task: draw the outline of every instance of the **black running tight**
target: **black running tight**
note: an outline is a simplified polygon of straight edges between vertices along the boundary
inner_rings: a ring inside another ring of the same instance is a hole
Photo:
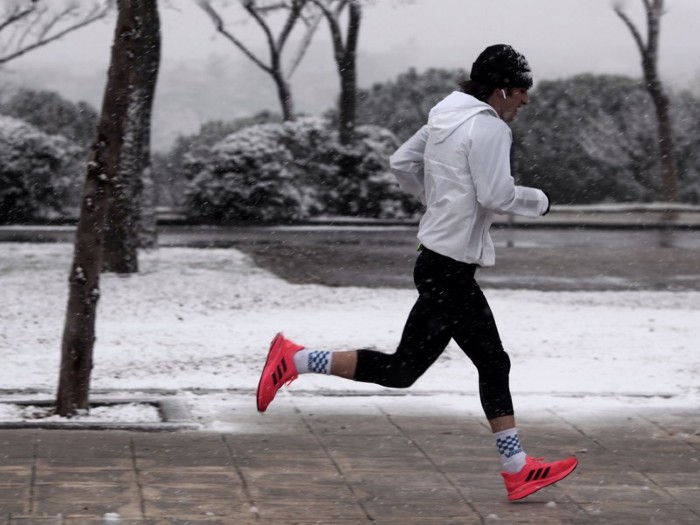
[[[494,319],[486,299],[474,278],[476,265],[462,263],[423,248],[415,263],[414,278],[419,296],[408,317],[398,348],[393,355],[370,350],[359,350],[355,377],[356,381],[368,382],[395,388],[406,388],[412,385],[439,357],[452,338],[477,367],[481,404],[488,420],[503,416],[514,415],[509,386],[510,359],[503,348]]]

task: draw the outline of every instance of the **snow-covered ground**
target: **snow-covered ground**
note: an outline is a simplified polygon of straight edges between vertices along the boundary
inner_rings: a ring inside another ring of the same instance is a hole
[[[92,382],[92,390],[119,393],[135,393],[157,389],[181,393],[189,400],[194,416],[212,429],[218,424],[212,406],[240,405],[241,396],[250,395],[250,410],[254,410],[253,392],[271,339],[278,330],[302,345],[332,349],[371,348],[393,351],[417,293],[411,290],[324,287],[312,285],[292,285],[255,266],[247,256],[233,249],[162,248],[140,256],[141,273],[127,277],[102,275]],[[647,406],[651,404],[674,406],[698,406],[700,399],[700,292],[549,292],[485,289],[513,364],[511,380],[516,406],[568,406],[591,412],[603,407]],[[27,392],[51,397],[57,386],[62,332],[68,292],[67,278],[72,256],[71,244],[24,244],[0,243],[0,359],[0,386],[7,400]],[[428,395],[459,400],[459,404],[478,410],[477,379],[473,366],[453,343],[441,358],[405,395]],[[304,375],[291,388],[291,392],[320,396],[326,393],[386,394],[387,389],[323,376]],[[0,422],[28,417],[12,405],[0,405]]]

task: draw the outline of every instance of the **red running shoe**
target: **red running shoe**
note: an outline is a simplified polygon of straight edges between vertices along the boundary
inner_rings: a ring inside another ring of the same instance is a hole
[[[272,401],[280,387],[286,384],[288,385],[298,377],[297,371],[293,359],[293,355],[298,351],[304,348],[284,338],[282,334],[278,333],[272,340],[265,365],[260,378],[257,390],[257,408],[259,412],[264,412]]]
[[[577,459],[573,457],[562,460],[549,463],[542,461],[542,458],[533,458],[526,456],[526,464],[520,472],[514,473],[502,472],[508,494],[508,500],[513,501],[518,500],[530,495],[543,488],[559,481],[569,475],[576,467],[578,463]]]

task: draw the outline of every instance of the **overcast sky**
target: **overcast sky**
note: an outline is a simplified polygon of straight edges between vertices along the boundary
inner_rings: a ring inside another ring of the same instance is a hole
[[[583,72],[618,73],[637,77],[641,75],[639,55],[629,31],[614,13],[612,0],[416,0],[407,3],[400,0],[375,0],[374,5],[365,9],[359,48],[372,53],[404,52],[407,68],[411,66],[421,70],[431,66],[469,68],[477,54],[486,46],[495,43],[510,43],[529,59],[536,79],[564,77]],[[700,0],[667,0],[667,12],[662,21],[660,68],[665,80],[679,87],[700,85]],[[192,0],[169,0],[173,7],[160,9],[163,25],[163,67],[182,61],[202,60],[211,53],[232,54],[232,45],[216,34],[210,21]],[[63,62],[69,67],[107,69],[114,21],[110,20],[69,36],[63,41],[34,52],[11,65],[17,68]],[[639,25],[645,24],[640,0],[624,0],[625,8]],[[238,31],[251,31],[252,25],[238,25]],[[328,38],[325,29],[318,37]]]

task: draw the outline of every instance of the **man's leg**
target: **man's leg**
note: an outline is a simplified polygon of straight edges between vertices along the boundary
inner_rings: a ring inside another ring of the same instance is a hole
[[[369,382],[389,387],[406,388],[425,372],[440,355],[450,340],[450,326],[443,319],[439,292],[432,286],[433,276],[442,274],[442,268],[434,265],[433,258],[422,252],[415,263],[414,278],[419,292],[419,296],[408,317],[397,350],[392,354],[365,349],[334,352],[322,349],[305,349],[279,335],[273,341],[258,387],[258,410],[264,412],[280,387],[296,379],[298,374],[309,373],[322,373],[363,382]]]
[[[514,415],[507,416],[496,417],[492,419],[488,420],[490,427],[492,432],[495,433],[510,429],[515,428],[516,424]]]
[[[335,376],[348,379],[353,379],[355,375],[357,364],[357,351],[343,351],[333,353],[333,358],[330,373]]]
[[[357,350],[339,351],[334,351],[315,349],[301,349],[294,354],[293,359],[298,374],[313,373],[329,375],[353,380],[357,365]]]
[[[453,309],[455,329],[453,333],[454,339],[475,365],[479,374],[479,387],[482,406],[491,428],[503,468],[502,476],[506,485],[509,501],[519,500],[566,477],[576,468],[577,461],[574,457],[549,463],[527,456],[521,444],[516,424],[509,385],[510,359],[503,349],[499,334],[489,305],[475,280],[465,279],[457,289],[460,297],[469,298],[461,305],[455,305]]]
[[[450,333],[446,330],[447,324],[440,318],[435,316],[435,309],[425,297],[419,296],[408,317],[397,350],[392,354],[366,349],[343,351],[327,351],[315,349],[302,349],[293,356],[298,373],[323,373],[357,381],[366,382],[394,388],[407,388],[427,370],[443,351],[450,339]],[[317,363],[325,363],[320,368]]]

